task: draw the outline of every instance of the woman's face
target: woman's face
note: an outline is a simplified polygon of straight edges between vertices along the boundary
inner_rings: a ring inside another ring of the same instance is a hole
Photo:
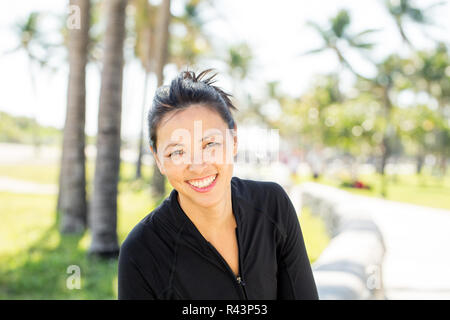
[[[210,207],[224,199],[230,187],[230,183],[233,173],[233,160],[237,153],[237,142],[236,127],[231,131],[219,114],[211,109],[201,105],[193,105],[185,109],[169,113],[162,119],[157,130],[157,154],[152,151],[159,169],[162,174],[166,176],[171,185],[178,191],[179,195],[202,207]]]

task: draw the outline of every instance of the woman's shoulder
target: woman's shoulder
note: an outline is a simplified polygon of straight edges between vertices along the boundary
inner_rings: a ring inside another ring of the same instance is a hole
[[[154,228],[152,228],[154,211],[146,216],[135,225],[128,234],[122,244],[120,250],[121,254],[126,252],[132,254],[137,252],[141,252],[142,247],[154,236]]]
[[[261,200],[265,200],[274,201],[278,198],[287,196],[286,192],[282,186],[276,182],[272,181],[261,181],[249,179],[245,179],[234,176],[232,178],[232,184],[239,196],[249,199],[252,199],[252,201]]]
[[[280,232],[285,236],[287,227],[296,217],[296,213],[293,205],[286,191],[279,183],[272,181],[260,181],[247,179],[243,179],[233,176],[232,181],[237,191],[238,196],[241,197],[242,202],[246,203],[254,209],[247,212],[254,212],[254,224],[262,214],[272,223],[273,223]]]
[[[141,253],[149,250],[156,247],[154,245],[150,246],[148,244],[157,244],[170,238],[171,231],[166,218],[170,216],[170,207],[168,199],[165,199],[162,203],[155,208],[138,222],[131,230],[126,237],[121,246],[121,251],[127,251],[131,253],[135,252],[139,252]],[[159,248],[165,247],[161,245]]]

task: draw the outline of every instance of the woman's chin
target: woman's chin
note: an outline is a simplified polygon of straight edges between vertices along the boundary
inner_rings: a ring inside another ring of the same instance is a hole
[[[184,191],[184,195],[182,196],[189,198],[191,202],[200,207],[206,208],[215,206],[216,205],[223,199],[223,192],[221,193],[219,189],[213,190],[210,191],[212,192],[202,193],[198,192],[194,190],[192,190],[189,186],[182,191]]]

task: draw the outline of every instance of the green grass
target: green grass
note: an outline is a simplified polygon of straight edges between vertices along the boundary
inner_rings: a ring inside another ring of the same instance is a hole
[[[303,208],[299,219],[303,235],[306,248],[310,262],[313,263],[317,260],[322,252],[327,246],[329,244],[330,238],[327,232],[326,227],[324,221],[320,218],[311,214],[310,210],[307,208]]]
[[[371,190],[357,189],[353,188],[341,187],[341,182],[350,178],[345,176],[338,178],[322,177],[315,182],[337,187],[355,194],[383,198],[390,200],[437,208],[450,209],[450,175],[443,177],[434,176],[428,173],[424,173],[421,175],[387,175],[385,178],[384,198],[383,195],[383,181],[381,175],[375,174],[359,175],[359,180],[371,186]],[[295,179],[296,183],[300,183],[310,181],[314,181],[311,177],[307,176],[301,177],[297,176]]]
[[[2,176],[14,179],[25,180],[45,184],[58,184],[58,179],[59,171],[57,165],[47,164],[12,164],[8,165],[0,165],[0,176]]]
[[[58,184],[59,172],[59,166],[55,164],[10,164],[6,165],[0,165],[0,176],[3,176],[14,179],[25,180],[37,183],[48,184]],[[135,174],[135,164],[125,162],[121,162],[120,167],[120,180],[129,182],[134,180]],[[95,164],[93,160],[89,160],[86,165],[86,171],[87,183],[89,184],[93,179],[95,168]],[[142,166],[142,174],[145,180],[150,179],[152,169],[148,166]]]
[[[90,243],[90,236],[89,232],[77,235],[61,235],[55,224],[55,195],[34,195],[16,194],[1,192],[0,197],[0,208],[2,223],[0,227],[0,299],[117,299],[117,261],[105,261],[86,256],[87,250]],[[146,189],[141,191],[124,191],[120,193],[118,201],[118,230],[119,244],[123,241],[130,230],[137,222],[150,212],[155,205]],[[69,290],[66,286],[67,276],[67,268],[71,265],[76,265],[80,267],[81,273],[81,290]]]
[[[56,223],[56,195],[35,195],[0,192],[0,299],[117,299],[117,261],[106,261],[88,257],[87,252],[91,239],[89,231],[78,235],[60,235]],[[118,236],[120,244],[133,226],[157,205],[149,195],[148,183],[151,176],[148,168],[143,167],[143,179],[134,181],[134,165],[126,163],[121,164],[118,204]],[[0,174],[12,178],[32,181],[40,183],[57,183],[59,171],[55,165],[10,165],[0,167]],[[66,270],[71,265],[79,266],[81,273],[81,289],[69,290],[65,284],[69,275]],[[91,161],[87,166],[87,182],[92,181],[94,165]]]

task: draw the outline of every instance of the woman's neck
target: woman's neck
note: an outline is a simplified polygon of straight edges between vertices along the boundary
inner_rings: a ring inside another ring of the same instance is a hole
[[[231,185],[222,200],[213,206],[205,208],[199,206],[178,194],[178,200],[182,209],[202,234],[208,233],[209,234],[214,234],[218,231],[232,227],[232,228],[237,227],[232,209],[231,192]]]

